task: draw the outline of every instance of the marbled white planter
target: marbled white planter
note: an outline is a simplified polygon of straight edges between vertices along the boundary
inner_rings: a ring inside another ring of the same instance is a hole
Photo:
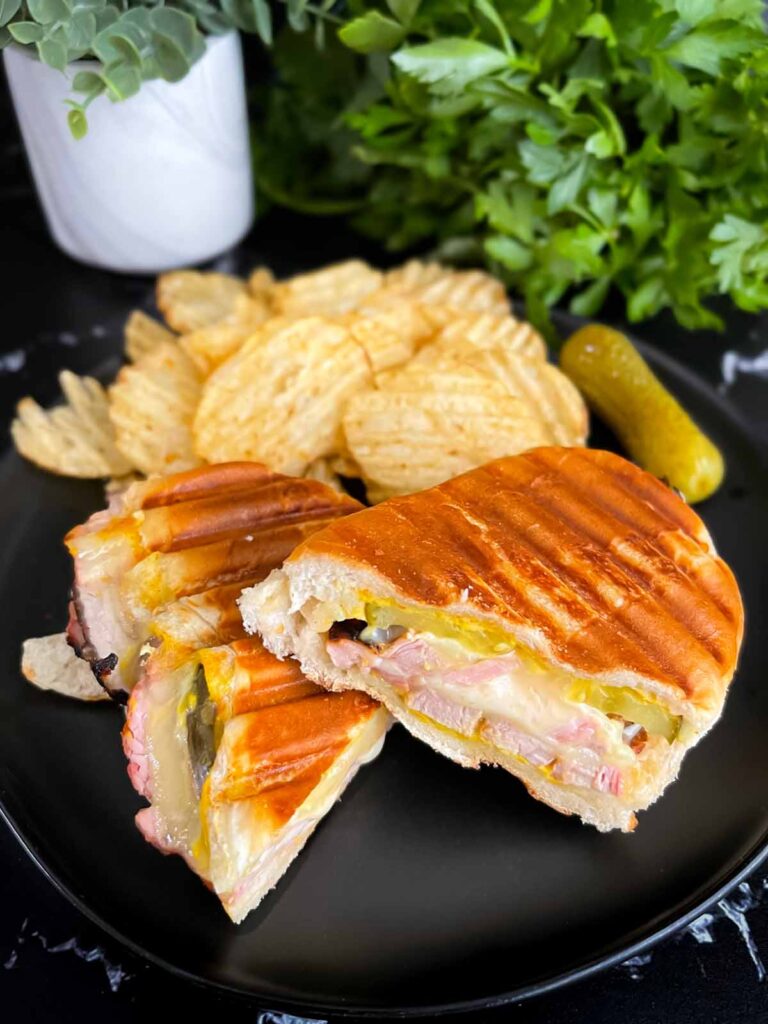
[[[136,96],[116,104],[101,96],[88,107],[89,132],[78,141],[69,132],[64,101],[71,96],[70,80],[77,71],[94,69],[93,62],[77,61],[63,74],[42,64],[23,49],[11,46],[4,50],[5,67],[38,194],[53,238],[66,253],[84,262],[117,271],[148,273],[210,259],[237,242],[247,231],[253,220],[253,193],[241,48],[238,33],[208,38],[206,53],[179,83],[146,82]]]

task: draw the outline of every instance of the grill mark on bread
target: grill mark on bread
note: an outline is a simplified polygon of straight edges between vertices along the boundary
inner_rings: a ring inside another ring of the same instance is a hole
[[[143,495],[139,508],[148,509],[168,506],[182,502],[190,501],[215,491],[232,495],[245,492],[254,492],[280,478],[279,474],[260,463],[250,462],[230,462],[201,467],[177,474],[170,478],[151,480],[142,485]]]
[[[301,781],[304,795],[308,795],[348,742],[354,730],[378,710],[378,704],[371,698],[359,692],[329,693],[318,687],[319,693],[305,698],[267,706],[241,714],[230,720],[225,727],[216,764],[212,773],[210,795],[213,802],[244,799],[263,794],[270,803],[273,791]]]
[[[451,510],[479,531],[480,538],[483,544],[493,552],[504,567],[502,578],[507,584],[507,589],[497,590],[489,588],[497,604],[503,605],[510,586],[514,588],[518,606],[522,605],[525,610],[525,616],[520,608],[516,609],[522,621],[526,616],[533,620],[534,624],[545,627],[556,615],[562,625],[568,624],[573,633],[582,628],[582,622],[574,617],[568,610],[554,603],[550,594],[532,579],[532,574],[521,572],[517,565],[513,565],[505,548],[490,536],[487,526],[484,522],[473,517],[468,509],[444,499],[442,508]],[[531,599],[531,588],[539,599]]]
[[[615,456],[619,472],[578,456],[578,449],[567,449],[574,453],[573,461],[579,464],[570,470],[565,460],[558,468],[557,477],[550,472],[541,477],[536,485],[537,493],[544,489],[546,483],[551,483],[561,497],[566,501],[575,496],[582,504],[596,508],[607,527],[612,519],[646,535],[655,535],[660,529],[672,527],[691,534],[689,516],[672,514],[680,504],[685,512],[690,512],[687,506],[655,478],[651,478],[652,487],[648,487],[646,481],[640,480],[636,488],[628,487],[621,460]],[[523,455],[535,465],[540,464],[535,451]],[[677,504],[671,504],[671,512],[666,500],[668,493]]]
[[[633,635],[638,657],[644,657],[644,650],[658,627],[658,615],[668,615],[665,602],[654,591],[653,586],[670,587],[670,560],[653,542],[653,535],[629,533],[622,539],[630,551],[632,544],[639,552],[644,547],[655,555],[658,565],[649,565],[638,558],[631,563],[616,550],[609,521],[604,517],[585,515],[592,503],[586,498],[581,505],[567,505],[570,514],[564,514],[561,506],[555,506],[552,492],[538,490],[530,495],[518,494],[518,505],[522,514],[514,520],[515,557],[519,557],[520,548],[527,546],[540,554],[556,585],[558,577],[565,576],[578,594],[598,603],[611,615],[623,622],[629,635]],[[673,600],[692,635],[705,651],[719,662],[721,658],[706,641],[711,633],[710,625],[713,614],[726,626],[721,609],[703,606],[700,588],[694,587],[689,576],[681,572],[679,566],[671,565],[678,588]],[[618,606],[602,593],[606,581],[610,581],[620,597],[625,592],[631,598]],[[642,621],[641,609],[652,602],[657,608],[645,626]],[[581,572],[575,569],[578,554],[584,559]],[[547,524],[545,530],[531,531],[531,524],[543,525]],[[677,629],[676,620],[669,616],[668,629]],[[670,673],[675,671],[672,661],[664,664]],[[585,533],[592,547],[586,547],[582,541]],[[697,541],[691,541],[708,561]],[[568,553],[564,559],[559,554],[561,548]],[[673,531],[682,538],[686,536],[678,530]],[[604,585],[596,588],[593,579]],[[570,536],[559,537],[564,530]]]
[[[75,580],[94,590],[94,602],[118,604],[128,612],[103,617],[99,635],[83,653],[90,662],[116,651],[119,661],[112,681],[128,687],[136,680],[126,677],[135,673],[133,645],[141,645],[156,618],[160,634],[170,637],[174,625],[171,614],[162,621],[164,611],[175,602],[231,586],[256,584],[281,563],[295,546],[336,518],[361,509],[360,503],[315,480],[289,478],[258,463],[237,462],[206,466],[166,478],[151,479],[131,485],[111,502],[108,509],[97,513],[68,533],[66,543],[75,560]],[[217,630],[212,623],[216,616],[216,596],[199,617],[202,635],[216,634],[226,641],[242,634],[242,623],[230,621],[238,613],[232,594],[225,595],[234,611],[226,613]],[[181,631],[191,641],[195,632],[193,622],[197,609],[189,605]],[[83,621],[85,635],[93,633]]]
[[[599,505],[574,481],[571,492],[541,485],[527,493],[519,491],[516,495],[521,514],[514,518],[515,556],[519,557],[521,546],[543,553],[544,538],[538,530],[539,545],[531,541],[531,525],[541,525],[541,517],[549,513],[549,536],[556,537],[563,527],[571,533],[568,551],[586,553],[580,534],[585,533],[594,546],[591,559],[596,571],[590,574],[600,580],[613,575],[619,590],[623,584],[637,602],[627,601],[619,608],[612,602],[602,599],[602,593],[589,582],[589,574],[576,574],[558,557],[545,559],[546,568],[553,573],[552,585],[557,585],[558,577],[566,576],[577,593],[598,601],[614,618],[622,621],[626,628],[625,638],[635,645],[637,659],[646,661],[651,671],[653,666],[644,656],[645,647],[658,628],[658,616],[667,616],[667,628],[671,633],[690,634],[705,653],[721,666],[724,659],[723,647],[712,643],[711,619],[714,614],[724,625],[733,625],[733,619],[724,614],[722,604],[702,607],[700,588],[693,586],[689,576],[680,572],[680,566],[673,565],[680,586],[674,600],[684,627],[665,610],[666,602],[648,586],[649,582],[664,586],[670,582],[663,570],[647,569],[637,559],[633,565],[613,551],[613,558],[599,557],[599,547],[611,554],[611,521],[598,513]],[[639,547],[649,546],[663,565],[670,566],[669,556],[651,543],[653,537],[673,532],[681,541],[694,545],[708,562],[712,561],[699,541],[680,531],[670,517],[660,517],[655,531],[648,530],[636,535]],[[685,676],[661,650],[655,656],[670,675],[676,675],[680,684],[684,684]],[[639,517],[629,514],[618,517],[627,527],[633,527]],[[652,602],[656,607],[656,614],[642,615],[643,608]],[[566,503],[574,491],[581,502]],[[615,502],[601,503],[606,511],[612,511]],[[486,515],[498,511],[492,502],[486,509]],[[535,560],[529,564],[537,570],[542,567]],[[498,521],[502,528],[508,524],[499,516]],[[584,623],[585,629],[595,616],[591,616]],[[625,539],[628,544],[634,534],[630,532]],[[595,514],[588,515],[590,508],[596,508]],[[600,494],[608,493],[610,488],[606,486]],[[568,598],[561,592],[561,600]]]
[[[360,506],[353,500],[329,500],[329,495],[316,487],[316,481],[281,479],[271,482],[256,494],[214,495],[145,512],[140,528],[142,539],[148,551],[176,551],[206,543],[256,532],[268,532],[274,524],[329,519],[355,510]]]
[[[566,603],[577,626],[566,638],[570,641],[580,633],[588,633],[591,624],[601,617],[600,612],[618,619],[623,627],[615,636],[624,652],[646,667],[645,671],[652,673],[653,663],[646,657],[643,642],[646,638],[629,619],[628,612],[631,599],[618,607],[615,598],[625,596],[628,591],[637,598],[642,596],[640,586],[633,580],[615,576],[615,570],[620,569],[602,556],[599,548],[585,546],[578,530],[567,521],[558,520],[552,511],[532,501],[527,504],[528,516],[514,519],[514,557],[519,564],[525,551],[525,578],[540,577],[561,605]],[[550,615],[531,623],[543,630],[558,649],[562,648],[563,635]],[[611,583],[612,594],[607,593],[606,581]],[[506,550],[501,557],[511,557]],[[584,644],[589,648],[589,641],[585,639]]]

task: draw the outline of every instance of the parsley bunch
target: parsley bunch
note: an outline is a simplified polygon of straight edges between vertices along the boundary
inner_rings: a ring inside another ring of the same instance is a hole
[[[266,194],[306,210],[350,210],[357,226],[395,249],[431,247],[443,259],[483,259],[526,299],[529,316],[542,323],[550,306],[563,301],[579,315],[595,314],[612,286],[624,293],[629,320],[638,321],[668,306],[686,328],[722,326],[705,300],[720,292],[751,312],[768,306],[768,44],[761,0],[388,0],[385,6],[351,0],[337,43],[314,54],[295,36],[278,39],[275,57],[280,82],[270,89],[257,130],[257,170]]]

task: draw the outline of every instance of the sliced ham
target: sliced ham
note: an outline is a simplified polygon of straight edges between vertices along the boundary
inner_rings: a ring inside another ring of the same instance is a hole
[[[128,761],[128,774],[131,782],[138,793],[149,801],[153,800],[153,792],[150,761],[146,741],[146,719],[148,708],[147,682],[143,679],[135,688],[129,701],[127,718],[122,731],[122,743],[124,752]]]
[[[596,722],[583,714],[576,714],[544,736],[534,736],[509,719],[489,714],[445,695],[443,688],[475,690],[492,686],[498,680],[513,677],[517,670],[527,671],[518,655],[509,653],[492,658],[463,661],[441,645],[436,649],[423,637],[406,634],[383,648],[376,648],[346,637],[327,641],[328,654],[335,666],[343,670],[358,668],[365,672],[374,671],[400,692],[411,709],[465,736],[473,736],[479,731],[482,739],[539,767],[552,766],[552,777],[565,784],[617,795],[621,793],[621,770],[602,761],[609,743]]]
[[[586,763],[558,760],[553,769],[553,777],[564,784],[573,786],[593,789],[597,791],[617,795],[621,794],[621,772],[617,767],[601,763],[597,768]]]
[[[362,643],[344,638],[327,642],[327,651],[334,666],[342,670],[347,670],[362,664],[369,668],[374,659],[373,652]]]
[[[516,728],[511,722],[499,719],[486,722],[482,730],[482,738],[502,749],[522,757],[531,764],[542,766],[552,763],[556,757],[556,752],[549,743],[544,740],[532,736]]]
[[[594,721],[581,717],[574,717],[570,722],[552,732],[551,737],[556,743],[582,747],[601,754],[605,751],[605,745],[598,734]]]
[[[598,770],[592,781],[592,788],[604,793],[610,793],[614,795],[619,795],[621,791],[621,773],[615,766],[604,764]]]
[[[472,736],[476,730],[482,717],[482,713],[478,710],[451,701],[428,689],[422,689],[415,692],[408,700],[411,710],[419,712],[433,720],[463,735]]]

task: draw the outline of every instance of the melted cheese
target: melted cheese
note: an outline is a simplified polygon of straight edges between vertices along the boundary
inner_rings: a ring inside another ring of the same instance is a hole
[[[353,731],[350,740],[304,801],[282,827],[276,827],[269,811],[269,801],[257,796],[241,800],[213,803],[201,807],[205,835],[210,849],[210,877],[216,891],[221,895],[227,909],[231,909],[223,894],[242,888],[258,890],[262,887],[264,878],[274,876],[277,857],[280,869],[274,880],[285,870],[319,820],[329,811],[359,767],[378,756],[390,720],[385,710],[380,708]]]
[[[677,736],[683,719],[674,715],[655,698],[630,687],[617,687],[584,678],[554,666],[517,641],[513,635],[495,624],[429,609],[407,608],[390,599],[381,599],[362,591],[343,605],[323,604],[313,610],[313,628],[325,632],[335,620],[360,619],[375,627],[402,626],[416,634],[422,634],[432,647],[445,641],[453,642],[460,657],[473,661],[497,657],[512,651],[522,660],[528,683],[527,711],[535,712],[545,703],[551,712],[557,704],[569,706],[572,714],[575,705],[586,713],[593,709],[602,717],[615,714],[643,726],[650,735],[658,735],[672,743]],[[509,704],[504,707],[504,692],[499,690],[491,699],[497,713],[509,715]],[[473,704],[473,687],[464,687],[460,697],[461,702]],[[527,719],[530,732],[538,731],[532,721]]]

